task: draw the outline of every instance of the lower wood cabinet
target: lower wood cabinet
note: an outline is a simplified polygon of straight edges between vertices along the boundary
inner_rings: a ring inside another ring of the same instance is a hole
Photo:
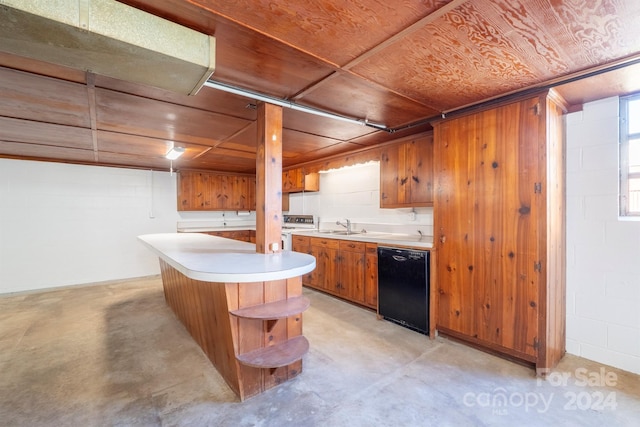
[[[294,235],[292,245],[294,251],[311,254],[316,258],[316,269],[302,277],[303,285],[323,291],[355,303],[372,308],[377,308],[377,245],[348,240],[300,236]]]

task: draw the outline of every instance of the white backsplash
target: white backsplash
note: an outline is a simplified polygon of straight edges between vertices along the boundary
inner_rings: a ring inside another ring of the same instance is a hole
[[[290,214],[309,214],[320,218],[320,229],[337,229],[341,227],[335,221],[349,219],[352,223],[352,229],[359,230],[412,234],[433,235],[433,208],[421,208],[383,209],[379,208],[380,188],[380,171],[378,162],[350,168],[340,169],[320,174],[320,191],[290,194]]]
[[[177,222],[177,229],[182,230],[192,228],[215,228],[220,227],[255,226],[256,219],[256,215],[255,211],[190,211],[188,212],[177,212],[180,218]]]

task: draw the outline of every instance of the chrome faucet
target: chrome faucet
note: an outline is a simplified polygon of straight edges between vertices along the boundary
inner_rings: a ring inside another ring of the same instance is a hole
[[[342,226],[346,228],[348,234],[350,234],[352,232],[351,227],[351,221],[348,219],[346,219],[346,224],[343,223],[338,220],[337,222],[336,220],[336,224]]]

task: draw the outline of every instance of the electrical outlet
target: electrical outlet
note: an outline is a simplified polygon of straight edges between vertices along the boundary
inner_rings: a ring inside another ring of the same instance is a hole
[[[277,252],[279,249],[279,243],[277,242],[273,242],[275,243],[271,243],[270,248],[272,252]]]
[[[412,212],[409,212],[408,219],[410,221],[415,221],[416,219],[416,213],[414,211],[410,211]]]

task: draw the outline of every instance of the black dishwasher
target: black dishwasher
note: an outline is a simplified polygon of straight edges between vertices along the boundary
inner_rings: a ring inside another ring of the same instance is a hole
[[[428,320],[429,316],[429,251],[423,251],[385,247],[378,247],[378,294],[379,314],[384,318],[421,333],[428,334],[429,326]]]

